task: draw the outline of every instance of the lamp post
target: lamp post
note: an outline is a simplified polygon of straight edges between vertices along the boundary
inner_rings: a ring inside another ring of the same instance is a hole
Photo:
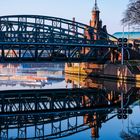
[[[124,62],[124,47],[121,48],[122,60],[121,58],[121,63],[123,66]],[[122,45],[123,47],[124,41],[123,42],[124,39],[124,26],[123,24],[123,28],[122,41]]]

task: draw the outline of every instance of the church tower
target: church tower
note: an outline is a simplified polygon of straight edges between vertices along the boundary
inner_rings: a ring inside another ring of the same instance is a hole
[[[97,4],[97,0],[95,0],[95,2],[94,6],[92,10],[92,17],[90,22],[90,26],[91,26],[97,29],[100,29],[102,25],[101,26],[102,22],[100,19],[100,12]]]
[[[92,38],[95,40],[99,39],[98,38],[98,35],[97,36],[98,32],[98,31],[102,29],[102,21],[100,19],[100,11],[97,4],[97,0],[95,0],[94,6],[91,13],[92,14],[90,22],[90,26],[97,29],[94,30],[94,33],[97,33],[97,34],[94,34]],[[89,34],[91,40],[91,36],[89,32]]]
[[[94,44],[94,41],[100,39],[100,32],[102,29],[102,21],[100,19],[100,11],[97,4],[97,0],[94,0],[94,4],[91,14],[92,14],[91,19],[89,24],[92,28],[88,27],[85,27],[84,37],[87,39],[91,40]],[[80,75],[87,75],[93,71],[95,70],[95,71],[99,70],[99,72],[102,68],[102,65],[98,64],[87,63],[83,62],[84,63],[80,63],[80,65],[77,63],[71,63],[70,65],[66,65],[65,68],[65,73],[73,74],[77,74],[78,75],[80,71]],[[88,48],[81,50],[81,54],[83,53],[88,54],[88,52],[89,52],[91,48]],[[97,51],[96,55],[98,53]],[[94,28],[95,28],[96,29],[92,29]]]

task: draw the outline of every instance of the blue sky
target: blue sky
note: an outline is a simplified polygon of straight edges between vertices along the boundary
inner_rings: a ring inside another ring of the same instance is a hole
[[[45,15],[49,16],[60,17],[68,19],[72,19],[74,16],[76,19],[76,21],[88,24],[91,17],[91,12],[94,2],[94,0],[1,0],[0,4],[1,6],[0,10],[0,14],[1,16],[3,15],[24,14]],[[106,24],[108,29],[109,34],[110,33],[113,33],[117,31],[122,31],[122,27],[120,21],[123,15],[123,13],[126,8],[129,1],[130,0],[98,0],[98,6],[101,12],[101,19],[103,20],[103,24]]]

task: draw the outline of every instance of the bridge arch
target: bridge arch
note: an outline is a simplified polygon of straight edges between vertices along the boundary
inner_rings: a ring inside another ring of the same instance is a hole
[[[0,50],[1,62],[10,60],[13,61],[22,60],[20,61],[25,61],[26,56],[26,60],[35,61],[47,60],[46,58],[50,58],[48,60],[53,57],[57,54],[57,57],[66,59],[65,60],[65,61],[69,59],[73,60],[73,58],[79,59],[79,55],[77,55],[83,48],[90,47],[115,47],[114,42],[110,40],[110,37],[116,39],[116,38],[108,34],[101,31],[95,32],[96,29],[85,24],[61,18],[45,16],[33,15],[12,15],[10,16],[1,16],[0,19]],[[91,31],[92,29],[93,33],[93,34],[97,34],[99,36],[106,34],[108,37],[108,39],[102,37],[102,40],[97,40],[93,42],[93,40],[86,37],[85,35],[85,31]],[[13,52],[13,56],[9,55]]]
[[[61,18],[45,16],[31,15],[12,15],[10,16],[1,16],[0,19],[0,31],[3,32],[3,35],[8,38],[8,37],[20,38],[20,34],[21,36],[30,42],[30,40],[28,40],[30,37],[31,34],[32,36],[32,41],[39,42],[45,41],[44,42],[49,41],[44,39],[48,39],[50,36],[54,35],[54,39],[60,39],[56,41],[65,40],[64,36],[65,37],[67,37],[66,39],[73,40],[74,42],[74,39],[79,39],[80,41],[84,39],[85,34],[84,33],[86,28],[90,30],[94,29],[95,31],[96,29],[85,24]],[[0,39],[4,39],[0,41],[9,41],[5,39],[7,38],[2,38]],[[97,34],[97,32],[94,32],[94,34]],[[108,34],[108,36],[111,36],[111,35]],[[13,40],[11,39],[11,41],[15,41]],[[89,40],[87,39],[87,41],[91,41]],[[24,41],[26,40],[22,40],[20,41]],[[114,39],[115,37],[112,36]],[[39,39],[37,40],[34,39]]]

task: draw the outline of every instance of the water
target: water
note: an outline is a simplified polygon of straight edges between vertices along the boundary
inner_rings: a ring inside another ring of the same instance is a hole
[[[105,140],[120,140],[129,138],[130,139],[140,139],[140,122],[139,118],[140,110],[140,104],[139,83],[127,83],[120,81],[113,81],[105,79],[96,79],[89,77],[81,77],[64,74],[64,64],[43,64],[1,64],[0,75],[0,136],[2,140],[11,139],[46,139],[75,140],[73,139],[82,140],[90,140],[94,139]],[[9,90],[16,90],[13,92]]]

